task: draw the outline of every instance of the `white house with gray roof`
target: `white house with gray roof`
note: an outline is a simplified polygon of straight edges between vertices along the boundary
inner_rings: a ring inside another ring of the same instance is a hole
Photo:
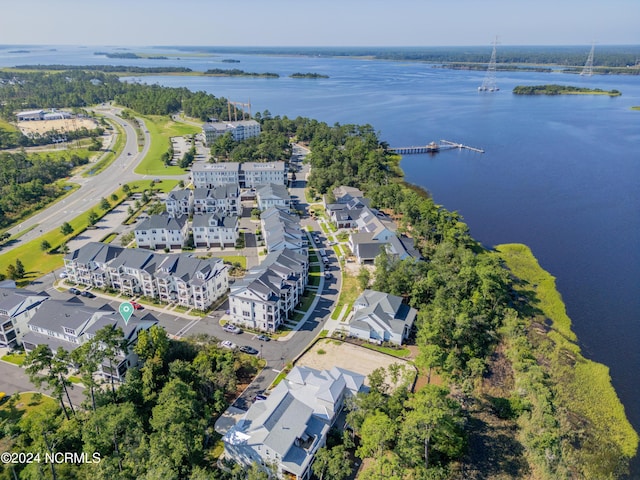
[[[153,315],[146,313],[140,319],[136,314],[131,317],[128,322],[124,322],[120,314],[107,305],[98,308],[87,306],[78,297],[74,297],[69,300],[52,300],[47,303],[47,308],[38,310],[28,323],[28,330],[23,337],[22,345],[26,353],[33,351],[37,346],[45,344],[54,352],[61,348],[67,351],[71,352],[95,336],[98,331],[107,326],[123,329],[123,338],[128,342],[126,351],[121,350],[118,355],[116,365],[112,365],[113,372],[107,364],[99,366],[99,373],[106,377],[113,376],[117,380],[123,380],[126,369],[138,363],[138,359],[133,350],[140,330],[147,329],[159,322]]]
[[[176,303],[182,306],[205,310],[228,291],[228,269],[220,258],[198,258],[188,253],[172,254],[159,254],[143,249],[126,249],[102,243],[92,242],[69,254],[64,258],[65,268],[69,281],[78,284],[115,290],[128,296],[143,296],[160,300],[165,303]]]
[[[146,248],[154,250],[167,248],[172,249],[181,249],[185,244],[188,238],[188,225],[187,220],[189,218],[185,215],[174,217],[168,214],[162,214],[160,215],[151,215],[135,228],[134,232],[137,246],[140,248]]]
[[[256,196],[259,210],[265,210],[271,207],[279,206],[289,212],[291,202],[291,198],[287,189],[283,184],[277,184],[272,183],[256,187]]]
[[[277,478],[303,480],[311,479],[311,467],[317,450],[325,445],[327,434],[343,407],[345,398],[356,394],[364,389],[364,376],[341,368],[320,371],[307,367],[296,367],[271,391],[266,400],[254,402],[244,416],[230,429],[223,436],[225,458],[247,466],[253,464],[275,466]]]
[[[291,214],[284,207],[271,207],[261,213],[261,229],[265,242],[266,247],[268,252],[280,251],[286,248],[297,252],[306,256],[308,255],[308,238],[306,232],[301,229],[299,216]]]
[[[205,188],[210,189],[216,186],[228,183],[239,184],[240,180],[240,164],[237,162],[220,162],[218,163],[195,163],[191,170],[192,182],[196,188]]]
[[[166,209],[167,213],[173,217],[177,217],[185,215],[189,215],[193,212],[194,194],[193,190],[189,189],[183,189],[179,190],[174,190],[169,193],[165,201]]]
[[[207,213],[194,215],[192,223],[192,227],[194,243],[196,247],[234,247],[238,239],[239,223],[239,218],[235,215],[225,215],[216,211],[215,213]]]
[[[197,214],[202,213],[211,213],[218,212],[227,215],[241,215],[240,191],[239,184],[235,183],[226,183],[212,188],[196,188],[193,192],[194,197],[193,206],[193,213]]]
[[[21,343],[23,335],[28,331],[27,323],[49,297],[45,292],[38,293],[23,289],[19,289],[14,286],[0,287],[0,347],[14,347]]]
[[[218,122],[209,122],[204,124],[202,128],[205,139],[205,145],[210,146],[218,138],[230,132],[235,142],[236,141],[240,141],[260,135],[261,129],[260,124],[254,120],[242,120],[240,121]]]
[[[367,289],[354,301],[352,314],[349,320],[349,332],[350,336],[377,343],[389,342],[400,346],[408,338],[417,315],[417,310],[403,303],[401,297]]]
[[[245,188],[256,188],[261,185],[265,185],[271,183],[285,185],[287,182],[287,172],[285,162],[281,161],[274,161],[272,162],[246,162],[241,165],[240,178],[240,184]]]
[[[281,251],[268,254],[261,265],[249,271],[245,277],[231,286],[229,297],[229,313],[231,323],[263,331],[275,332],[291,313],[295,307],[300,301],[307,283],[308,273],[308,258],[293,251],[286,249]]]

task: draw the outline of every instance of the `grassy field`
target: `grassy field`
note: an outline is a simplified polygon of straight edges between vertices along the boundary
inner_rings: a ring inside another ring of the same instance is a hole
[[[360,286],[356,277],[348,274],[346,271],[343,271],[342,282],[342,286],[337,304],[331,316],[332,319],[337,320],[345,304],[346,305],[352,305],[355,300],[362,292]]]
[[[50,397],[36,393],[22,393],[13,395],[11,400],[4,402],[0,408],[0,421],[9,420],[17,421],[25,418],[38,411],[43,409],[54,410],[58,408],[56,401]],[[14,409],[11,408],[11,403],[14,403]]]
[[[162,155],[170,148],[170,141],[169,137],[195,134],[201,132],[200,128],[190,125],[175,122],[167,117],[163,116],[142,116],[151,137],[151,143],[150,148],[147,154],[136,169],[136,173],[147,175],[177,175],[184,174],[185,170],[176,166],[172,166],[166,167],[162,161]]]
[[[566,313],[565,306],[559,293],[556,289],[554,277],[540,267],[528,246],[518,244],[498,245],[496,250],[512,273],[523,282],[516,287],[520,292],[530,298],[538,311],[533,315],[551,320],[551,331],[546,335],[552,340],[546,348],[540,348],[540,353],[545,355],[548,368],[563,408],[569,410],[574,417],[584,419],[580,424],[588,425],[596,438],[603,436],[616,444],[624,455],[631,457],[635,455],[638,447],[638,436],[626,417],[624,409],[612,385],[608,367],[584,358],[576,341],[576,336],[571,330],[571,322]]]
[[[3,119],[0,119],[0,130],[3,130],[9,132],[16,132],[20,130],[14,125],[10,123]]]

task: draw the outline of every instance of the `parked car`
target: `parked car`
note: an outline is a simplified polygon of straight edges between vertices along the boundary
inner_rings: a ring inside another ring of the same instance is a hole
[[[66,278],[67,278],[67,274],[66,272],[62,272],[59,274],[59,278],[63,279]]]
[[[226,332],[230,333],[237,334],[241,333],[242,330],[238,327],[232,324],[228,323],[224,325],[223,330]]]
[[[324,276],[325,276],[325,279],[331,279],[333,277],[332,273],[328,272],[326,272]]]
[[[230,341],[222,341],[220,344],[221,347],[229,349],[234,350],[237,348],[237,345],[234,343]]]
[[[270,337],[264,334],[259,334],[261,335],[257,335],[256,338],[257,340],[266,342],[270,341]]]
[[[267,398],[264,394],[260,393],[259,393],[254,397],[254,401],[263,401],[267,399]]]
[[[69,293],[76,295],[82,294],[80,293],[82,292],[78,289],[74,287],[73,287],[69,289]]]
[[[239,349],[241,352],[249,354],[254,355],[258,354],[260,352],[258,350],[252,347],[247,345],[244,345],[239,348]]]
[[[131,300],[131,304],[135,310],[142,310],[144,307],[142,305],[132,301]]]
[[[87,290],[82,290],[80,294],[84,297],[89,298],[95,298],[96,295],[91,292]]]

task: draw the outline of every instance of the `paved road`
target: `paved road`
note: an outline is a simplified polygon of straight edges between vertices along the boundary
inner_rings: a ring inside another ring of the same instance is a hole
[[[35,215],[9,230],[9,233],[13,235],[34,225],[37,227],[4,247],[1,253],[5,253],[16,247],[39,237],[43,233],[56,229],[65,222],[71,220],[86,211],[103,197],[107,198],[122,184],[148,176],[134,173],[135,168],[148,152],[150,144],[150,135],[146,132],[143,150],[138,153],[137,136],[133,125],[126,120],[114,115],[120,110],[116,109],[100,109],[100,113],[122,126],[126,134],[126,142],[123,150],[117,159],[105,170],[97,175],[90,177],[75,176],[70,180],[82,186],[66,198]],[[142,130],[147,132],[142,122]]]
[[[12,394],[20,392],[38,391],[34,385],[30,382],[27,375],[21,367],[1,361],[0,362],[0,390],[8,394]],[[69,395],[74,405],[79,405],[85,398],[83,391],[84,389],[75,385],[74,388],[69,390]],[[42,390],[43,394],[48,392]]]

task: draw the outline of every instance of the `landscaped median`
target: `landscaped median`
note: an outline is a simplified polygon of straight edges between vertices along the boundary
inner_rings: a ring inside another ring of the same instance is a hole
[[[14,265],[18,259],[22,262],[26,273],[24,277],[15,281],[20,286],[25,286],[33,280],[61,267],[63,254],[58,251],[63,244],[84,231],[92,225],[89,217],[97,216],[96,222],[128,197],[121,186],[114,194],[116,199],[109,198],[110,207],[106,209],[101,208],[101,201],[69,222],[74,231],[68,235],[64,235],[59,228],[46,232],[38,238],[22,245],[0,256],[0,272],[6,272],[9,265]],[[129,194],[151,189],[153,180],[142,180],[127,184],[130,190]],[[178,180],[164,180],[163,182],[154,184],[152,188],[166,193],[174,188]],[[45,241],[51,246],[43,252],[42,246]]]

